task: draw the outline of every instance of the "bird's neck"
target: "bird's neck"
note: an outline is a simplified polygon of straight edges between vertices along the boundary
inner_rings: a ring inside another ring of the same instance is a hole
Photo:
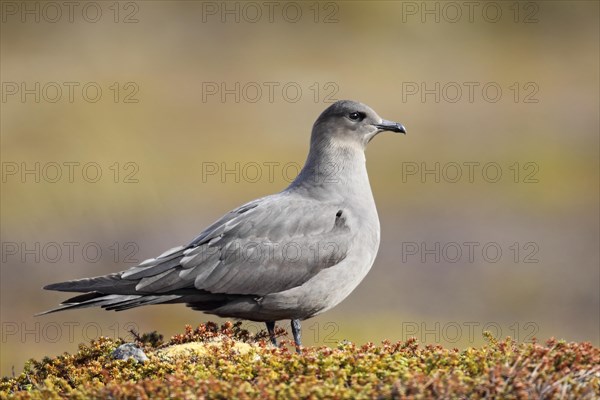
[[[366,162],[363,145],[356,143],[340,143],[328,138],[326,141],[317,142],[313,141],[305,165],[298,176],[289,187],[290,190],[309,190],[312,194],[333,195],[343,192],[347,195],[372,197],[366,167]]]

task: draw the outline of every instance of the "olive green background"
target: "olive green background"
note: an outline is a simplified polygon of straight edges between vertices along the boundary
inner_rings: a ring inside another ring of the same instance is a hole
[[[91,309],[34,317],[35,313],[55,306],[65,295],[40,290],[45,283],[107,273],[133,266],[127,254],[140,261],[190,240],[219,216],[244,202],[283,189],[306,156],[311,125],[330,99],[355,99],[370,105],[383,117],[405,124],[408,135],[381,134],[368,146],[367,164],[381,222],[381,246],[375,265],[363,283],[337,308],[303,324],[306,344],[331,344],[344,339],[358,342],[405,339],[413,335],[425,342],[461,347],[482,343],[482,329],[524,340],[553,337],[600,343],[599,200],[599,7],[596,1],[479,2],[470,16],[465,2],[353,2],[276,4],[271,20],[263,3],[227,2],[234,14],[221,15],[222,2],[172,1],[77,3],[71,23],[65,7],[60,18],[41,2],[26,2],[41,18],[21,13],[24,2],[2,2],[1,49],[1,153],[4,173],[1,194],[2,265],[1,270],[1,374],[20,370],[25,359],[75,350],[78,343],[98,334],[127,337],[129,327],[171,335],[211,317],[177,305],[147,307],[119,313]],[[39,162],[39,183],[34,172],[21,177],[22,167],[32,168]],[[71,183],[67,175],[69,162],[78,162]],[[90,262],[96,248],[103,250],[100,261]],[[477,243],[470,261],[465,243]],[[34,92],[21,99],[21,83]],[[69,242],[75,242],[73,260],[66,253]],[[235,92],[221,97],[221,83]],[[52,251],[53,242],[64,252],[57,258]],[[499,260],[492,263],[496,247],[503,251]],[[103,175],[92,184],[96,165]],[[435,170],[437,162],[439,173],[419,174],[424,169]],[[61,168],[61,179],[54,180],[57,163]],[[93,103],[96,86],[103,96]],[[63,95],[52,103],[59,85]],[[72,103],[68,95],[68,85],[74,88]],[[467,165],[476,168],[470,180]],[[92,256],[81,255],[84,244]],[[273,163],[272,180],[266,163]]]

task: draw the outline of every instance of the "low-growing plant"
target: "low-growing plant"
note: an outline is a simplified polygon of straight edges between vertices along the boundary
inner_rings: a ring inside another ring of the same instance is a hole
[[[201,324],[196,328],[187,325],[184,333],[174,336],[167,342],[156,332],[134,336],[137,344],[150,359],[146,362],[113,359],[112,352],[125,341],[102,338],[80,345],[76,353],[28,361],[22,373],[14,377],[4,377],[0,383],[0,397],[22,399],[71,398],[79,399],[96,398],[273,398],[410,398],[414,399],[455,398],[551,399],[556,398],[589,399],[600,398],[600,349],[588,343],[573,343],[552,339],[544,343],[518,343],[511,339],[497,340],[490,334],[485,335],[488,344],[477,348],[447,349],[438,345],[421,346],[414,338],[394,343],[385,341],[378,345],[368,343],[361,346],[344,341],[333,347],[310,347],[297,354],[289,341],[284,340],[279,348],[271,347],[266,333],[252,334],[242,328],[240,323],[228,322],[220,326],[214,323]],[[191,349],[174,356],[167,350],[181,346]],[[286,331],[278,330],[277,335],[282,336]],[[238,350],[243,342],[245,351]]]

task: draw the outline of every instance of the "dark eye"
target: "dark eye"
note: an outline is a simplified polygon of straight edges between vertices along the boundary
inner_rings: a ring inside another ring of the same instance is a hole
[[[353,120],[354,121],[360,121],[364,119],[365,118],[365,114],[361,112],[353,112],[348,115],[349,119]]]

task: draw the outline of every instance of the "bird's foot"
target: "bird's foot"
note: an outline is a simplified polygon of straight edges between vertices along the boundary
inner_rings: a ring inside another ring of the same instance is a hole
[[[301,340],[301,327],[300,320],[298,319],[292,319],[291,322],[291,327],[295,345],[296,347],[296,351],[299,355],[301,352],[301,347],[302,349]]]
[[[267,329],[269,336],[271,344],[275,347],[278,347],[277,338],[276,340],[275,331],[275,322],[273,321],[268,321],[270,322],[266,322]]]

